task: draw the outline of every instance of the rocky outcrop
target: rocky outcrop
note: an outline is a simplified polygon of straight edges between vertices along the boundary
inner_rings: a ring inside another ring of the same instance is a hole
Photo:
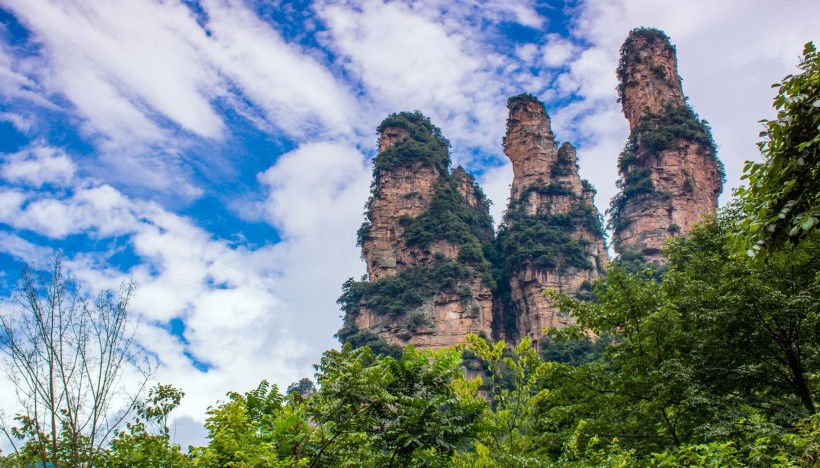
[[[440,180],[441,176],[435,168],[422,162],[418,162],[406,167],[399,167],[379,173],[379,182],[374,193],[369,202],[368,222],[364,225],[368,232],[361,239],[362,254],[366,263],[368,276],[372,282],[390,276],[394,276],[400,271],[418,263],[407,246],[403,235],[404,227],[400,224],[402,219],[415,218],[425,212]]]
[[[468,332],[514,343],[529,335],[537,343],[547,329],[564,327],[574,322],[542,294],[545,288],[581,298],[588,298],[592,283],[604,276],[608,261],[601,218],[594,204],[595,191],[587,181],[580,179],[575,148],[567,143],[557,145],[544,105],[531,95],[511,97],[503,148],[513,167],[510,201],[498,234],[494,236],[486,198],[471,176],[460,167],[450,172],[449,143],[428,119],[417,112],[390,115],[379,127],[379,154],[374,160],[372,189],[359,239],[368,274],[366,278],[346,281],[339,301],[345,314],[344,325],[337,335],[342,342],[373,347],[378,352],[396,352],[408,343],[423,348],[436,348],[463,343]],[[706,214],[714,213],[722,186],[723,168],[716,156],[709,128],[686,103],[677,72],[675,52],[664,33],[653,29],[633,30],[621,50],[619,96],[632,132],[619,160],[620,192],[612,201],[609,213],[615,249],[618,253],[636,252],[648,262],[662,263],[661,247],[668,237],[687,232]]]
[[[686,233],[706,215],[715,213],[718,197],[722,190],[723,168],[716,156],[716,151],[708,125],[698,117],[686,103],[677,69],[675,50],[664,33],[654,29],[639,29],[632,31],[622,47],[618,74],[620,81],[619,92],[624,114],[629,122],[631,134],[625,148],[619,159],[620,192],[613,200],[609,212],[615,250],[621,254],[632,251],[642,254],[647,261],[655,263],[665,262],[661,250],[665,240],[671,236]]]
[[[600,215],[594,205],[594,189],[579,176],[575,149],[568,143],[557,146],[544,105],[531,95],[521,95],[510,99],[508,103],[509,114],[503,150],[512,162],[514,177],[512,184],[510,201],[498,239],[499,248],[505,260],[510,283],[510,299],[505,313],[513,315],[508,321],[507,338],[516,341],[523,336],[531,336],[536,342],[547,328],[559,328],[571,323],[571,318],[559,310],[542,293],[546,288],[570,295],[577,294],[601,277],[607,264],[607,258]]]
[[[377,342],[401,346],[411,343],[418,348],[437,348],[462,343],[468,333],[490,336],[492,328],[492,285],[489,262],[484,258],[485,246],[492,247],[493,233],[487,200],[472,178],[460,167],[449,173],[449,144],[427,118],[418,113],[401,113],[390,116],[379,128],[379,154],[374,161],[374,179],[371,196],[367,206],[367,219],[359,232],[359,240],[368,273],[367,281],[347,281],[340,303],[346,312],[345,326],[337,335],[344,341],[359,345]]]

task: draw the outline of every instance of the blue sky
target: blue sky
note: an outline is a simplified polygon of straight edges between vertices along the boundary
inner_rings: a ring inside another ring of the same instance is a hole
[[[188,394],[177,416],[202,421],[205,408],[232,390],[248,390],[265,377],[283,387],[311,373],[322,351],[338,345],[332,336],[341,323],[335,300],[345,279],[365,273],[354,238],[368,193],[378,123],[391,112],[421,109],[452,142],[452,159],[475,174],[494,203],[493,214],[497,220],[505,204],[512,172],[501,150],[507,97],[523,92],[535,93],[546,103],[557,138],[577,145],[582,174],[598,188],[597,206],[604,211],[615,192],[616,160],[629,132],[615,94],[618,48],[632,27],[649,26],[664,29],[676,44],[684,90],[696,112],[710,122],[729,177],[723,200],[738,183],[744,160],[757,158],[758,120],[771,116],[772,83],[794,70],[804,42],[817,39],[818,2],[613,0],[550,2],[346,1],[178,0],[0,0],[0,296],[11,295],[23,264],[45,265],[54,249],[64,250],[66,265],[88,292],[115,287],[131,276],[139,287],[131,309],[140,322],[139,339],[162,363],[157,380],[182,387]]]

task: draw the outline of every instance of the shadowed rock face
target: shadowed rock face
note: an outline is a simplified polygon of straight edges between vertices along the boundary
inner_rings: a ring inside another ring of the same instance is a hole
[[[630,137],[619,161],[621,193],[613,199],[610,211],[614,245],[616,252],[638,251],[648,262],[665,263],[661,251],[664,241],[671,236],[688,233],[705,215],[714,215],[718,197],[722,190],[722,166],[717,158],[709,129],[686,104],[677,70],[675,50],[664,33],[653,29],[639,29],[631,32],[621,49],[621,60],[618,71],[620,82],[619,90],[624,113],[630,124]]]
[[[571,318],[563,314],[541,293],[546,288],[572,295],[576,294],[592,282],[600,278],[607,263],[607,258],[599,215],[593,204],[594,189],[579,177],[575,148],[567,143],[557,146],[543,105],[532,96],[522,95],[510,99],[504,151],[511,161],[514,173],[510,201],[498,242],[502,255],[506,257],[510,281],[510,302],[504,312],[514,316],[515,328],[507,332],[508,338],[517,341],[525,335],[538,340],[547,328],[559,328],[571,323]]]
[[[446,142],[428,120],[419,114],[402,113],[387,119],[386,124],[396,119],[397,125],[382,125],[380,129],[379,154],[375,161],[374,182],[365,225],[359,235],[369,278],[364,284],[371,287],[358,304],[353,322],[358,329],[370,331],[389,344],[402,345],[412,344],[418,348],[438,348],[465,342],[467,333],[490,335],[492,328],[492,290],[486,278],[487,262],[482,263],[481,242],[492,244],[493,232],[486,199],[472,178],[460,166],[449,174]],[[375,304],[391,301],[379,299],[391,295],[411,297],[398,313],[380,309]],[[462,250],[478,246],[478,257],[462,255]],[[447,220],[462,229],[455,234],[442,224]],[[460,225],[459,217],[474,220],[471,226]],[[427,281],[434,277],[446,280]],[[455,213],[457,219],[447,217]]]

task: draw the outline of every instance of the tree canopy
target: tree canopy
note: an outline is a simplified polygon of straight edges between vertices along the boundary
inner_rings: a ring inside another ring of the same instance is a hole
[[[778,247],[786,243],[794,244],[816,233],[820,217],[820,57],[814,44],[809,42],[805,46],[799,67],[802,73],[787,76],[779,83],[772,85],[779,90],[773,102],[778,116],[772,120],[763,120],[766,129],[759,134],[766,139],[758,144],[765,159],[761,162],[746,162],[743,179],[747,180],[748,186],[739,188],[736,194],[748,215],[739,221],[736,236],[738,249],[754,256],[765,248]]]

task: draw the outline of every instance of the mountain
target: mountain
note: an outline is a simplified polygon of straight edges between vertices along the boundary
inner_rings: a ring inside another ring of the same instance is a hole
[[[543,104],[530,95],[519,95],[508,100],[507,131],[503,143],[504,152],[511,161],[514,175],[509,203],[498,236],[499,251],[509,276],[509,301],[503,311],[514,316],[514,329],[506,331],[507,338],[516,341],[525,334],[537,341],[545,328],[559,328],[571,322],[570,318],[558,310],[542,292],[547,288],[572,295],[582,292],[603,275],[607,262],[601,218],[593,202],[595,190],[586,180],[580,179],[575,148],[569,143],[557,145]]]
[[[364,222],[357,234],[368,276],[345,282],[339,302],[345,314],[343,326],[336,337],[355,346],[369,345],[377,352],[396,354],[408,343],[420,348],[439,348],[465,342],[468,333],[515,343],[530,336],[537,344],[547,330],[573,324],[572,318],[557,308],[542,292],[547,288],[583,299],[589,297],[594,282],[604,277],[608,261],[602,219],[594,204],[595,189],[579,176],[576,150],[570,143],[557,144],[544,104],[528,93],[509,98],[506,135],[503,140],[503,151],[511,161],[514,175],[509,202],[497,234],[493,230],[486,197],[471,175],[460,167],[450,170],[449,143],[430,120],[418,112],[393,113],[378,126],[379,152],[373,163],[373,179]],[[675,51],[664,32],[643,28],[632,31],[621,49],[619,96],[632,132],[618,162],[620,193],[611,201],[610,222],[616,252],[652,263],[664,263],[660,248],[668,237],[687,233],[705,215],[714,214],[722,187],[723,172],[708,125],[686,104],[677,70]]]
[[[668,237],[687,233],[706,215],[714,215],[725,176],[707,122],[700,119],[686,102],[677,70],[676,53],[667,36],[657,29],[641,28],[632,31],[623,45],[617,74],[620,81],[618,91],[624,114],[629,122],[630,135],[618,162],[620,193],[611,201],[609,226],[613,232],[613,246],[619,254],[636,253],[653,263],[664,263],[660,248]]]
[[[367,204],[366,220],[359,232],[359,241],[368,272],[367,280],[346,282],[340,303],[346,313],[344,326],[338,335],[341,340],[360,344],[401,346],[411,343],[421,348],[436,348],[464,342],[465,334],[474,333],[489,337],[492,333],[494,283],[490,263],[485,255],[493,251],[493,228],[487,199],[472,177],[459,167],[450,172],[449,143],[429,120],[418,112],[393,114],[379,126],[379,153],[374,162],[371,196]]]

